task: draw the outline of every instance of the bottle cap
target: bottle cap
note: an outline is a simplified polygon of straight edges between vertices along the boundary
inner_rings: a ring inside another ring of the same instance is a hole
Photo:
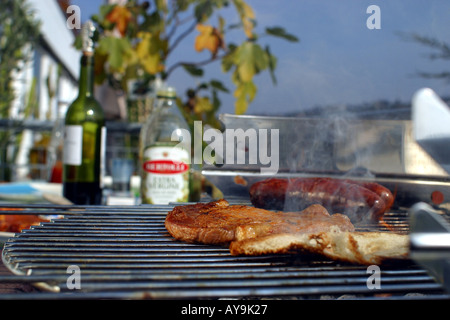
[[[168,87],[158,90],[157,95],[157,97],[166,98],[176,98],[176,92],[175,88],[171,87]]]
[[[92,21],[88,20],[83,26],[81,31],[82,43],[82,48],[83,52],[92,54],[94,51],[94,42],[93,38],[95,30],[96,30],[94,25]]]

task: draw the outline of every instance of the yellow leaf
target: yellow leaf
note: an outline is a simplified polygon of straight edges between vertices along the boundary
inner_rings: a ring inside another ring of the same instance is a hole
[[[235,106],[235,110],[236,114],[244,114],[248,108],[248,104],[253,100],[256,95],[257,91],[257,87],[255,85],[252,81],[248,82],[241,82],[237,87],[234,93],[234,97],[236,98]]]
[[[194,112],[198,114],[201,113],[206,113],[212,110],[213,108],[213,106],[210,101],[208,97],[200,97],[196,99],[196,103],[194,107]]]
[[[146,71],[151,74],[155,74],[164,70],[164,66],[162,62],[160,51],[162,48],[164,51],[164,45],[157,35],[153,35],[149,32],[140,32],[137,37],[141,39],[136,48],[136,53],[139,60],[141,64]]]
[[[243,63],[238,66],[238,72],[240,77],[242,81],[251,81],[255,72],[254,66],[253,63]]]
[[[239,14],[245,34],[246,34],[247,38],[253,38],[253,31],[254,25],[253,20],[255,19],[255,15],[253,10],[245,1],[241,0],[234,0],[233,2]]]
[[[106,19],[110,22],[115,24],[117,29],[122,34],[120,35],[124,36],[129,22],[131,21],[132,15],[131,13],[126,7],[117,5],[110,11],[106,17]]]
[[[249,39],[253,37],[253,30],[254,24],[252,20],[254,20],[255,16],[253,10],[250,6],[243,2],[243,6],[244,16],[242,19],[244,31],[246,35]]]
[[[223,48],[224,46],[223,37],[215,27],[209,25],[197,24],[196,28],[200,34],[196,37],[194,47],[195,45],[195,50],[199,52],[205,49],[210,51],[214,56],[217,54],[219,48]]]
[[[235,105],[235,114],[240,115],[245,114],[246,111],[248,107],[248,103],[246,99],[244,98],[240,98],[236,100]]]

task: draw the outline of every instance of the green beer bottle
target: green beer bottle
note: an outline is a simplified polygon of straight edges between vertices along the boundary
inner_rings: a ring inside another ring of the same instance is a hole
[[[102,193],[101,178],[104,168],[104,159],[106,135],[105,120],[103,109],[94,97],[94,42],[92,38],[95,31],[94,23],[88,20],[82,28],[83,53],[81,60],[79,83],[79,95],[68,108],[65,119],[63,170],[63,195],[75,204],[84,205],[97,205],[102,203]]]

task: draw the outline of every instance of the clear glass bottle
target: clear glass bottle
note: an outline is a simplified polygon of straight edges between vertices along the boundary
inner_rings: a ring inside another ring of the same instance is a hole
[[[63,195],[75,204],[86,205],[96,205],[102,203],[102,181],[101,177],[104,170],[106,133],[104,112],[101,106],[94,98],[94,43],[92,39],[95,29],[92,21],[87,21],[82,30],[83,46],[83,53],[80,64],[79,95],[69,107],[66,114],[65,121],[64,149],[63,158]]]
[[[158,91],[153,112],[141,129],[140,144],[141,182],[141,202],[144,204],[167,204],[173,202],[189,202],[192,198],[192,187],[191,144],[191,140],[189,126],[178,108],[176,104],[176,93],[174,88],[168,87],[169,88]]]

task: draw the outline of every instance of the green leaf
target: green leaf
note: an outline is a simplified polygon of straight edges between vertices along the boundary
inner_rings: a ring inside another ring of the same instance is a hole
[[[165,22],[158,11],[156,11],[149,15],[146,15],[142,24],[140,27],[141,30],[145,30],[150,32],[151,33],[155,33],[163,31],[165,28]]]
[[[193,1],[191,0],[176,0],[176,8],[177,12],[182,12],[187,10],[190,5]]]
[[[267,51],[263,50],[259,45],[251,41],[247,41],[238,47],[234,61],[236,65],[239,77],[241,81],[246,82],[251,81],[254,75],[259,73],[259,72],[268,68],[270,60],[270,57],[267,53]]]
[[[168,9],[167,4],[165,0],[155,0],[156,7],[158,11],[162,11],[163,12],[166,14],[168,13]]]
[[[251,81],[256,71],[253,54],[254,43],[246,41],[242,45],[238,47],[236,54],[236,60],[235,62],[237,66],[237,70],[240,78],[243,82]]]
[[[202,0],[195,6],[194,11],[194,15],[198,23],[199,22],[203,22],[207,20],[213,13],[213,4],[211,1],[207,0]]]
[[[201,90],[205,90],[208,89],[209,85],[207,83],[203,82],[199,84],[196,88],[196,90],[197,92]]]
[[[211,80],[210,83],[211,87],[217,90],[224,92],[229,93],[229,91],[223,84],[223,83],[217,80]]]
[[[286,32],[283,27],[267,27],[266,29],[266,33],[270,35],[286,39],[287,40],[293,42],[297,42],[300,40],[296,36]]]
[[[75,37],[75,41],[74,41],[73,45],[77,50],[81,50],[83,45],[83,41],[81,35],[79,35]]]
[[[101,5],[99,9],[99,19],[104,20],[107,15],[114,9],[115,5],[116,4],[107,4],[105,5]]]
[[[194,7],[194,15],[196,19],[197,22],[201,23],[205,21],[213,15],[214,11],[214,10],[219,9],[228,5],[228,0],[199,0],[195,1],[190,1],[198,4]],[[183,9],[187,6],[184,4]]]
[[[202,77],[204,73],[203,69],[202,69],[190,64],[183,64],[183,67],[190,75],[198,77]]]
[[[255,68],[256,73],[258,73],[262,70],[264,70],[268,67],[269,63],[269,56],[268,56],[266,51],[265,51],[257,44],[253,43],[253,52],[252,52]]]
[[[275,71],[277,60],[277,58],[271,54],[269,46],[266,46],[265,50],[269,58],[269,62],[268,65],[271,78],[273,83],[276,84],[277,82],[274,71]]]
[[[213,108],[212,112],[208,113],[211,115],[215,115],[213,114],[218,110],[219,110],[221,103],[220,98],[219,100],[218,95],[216,91],[214,89],[212,95],[213,96],[212,101]]]
[[[124,65],[124,61],[127,60],[131,53],[131,46],[126,38],[118,38],[114,36],[105,37],[100,39],[98,49],[99,53],[106,54],[108,55],[108,62],[110,66],[113,70],[123,70]]]
[[[228,47],[228,52],[229,52],[222,60],[222,64],[221,62],[223,72],[227,72],[235,65],[236,53],[237,46],[233,44],[229,44]]]

